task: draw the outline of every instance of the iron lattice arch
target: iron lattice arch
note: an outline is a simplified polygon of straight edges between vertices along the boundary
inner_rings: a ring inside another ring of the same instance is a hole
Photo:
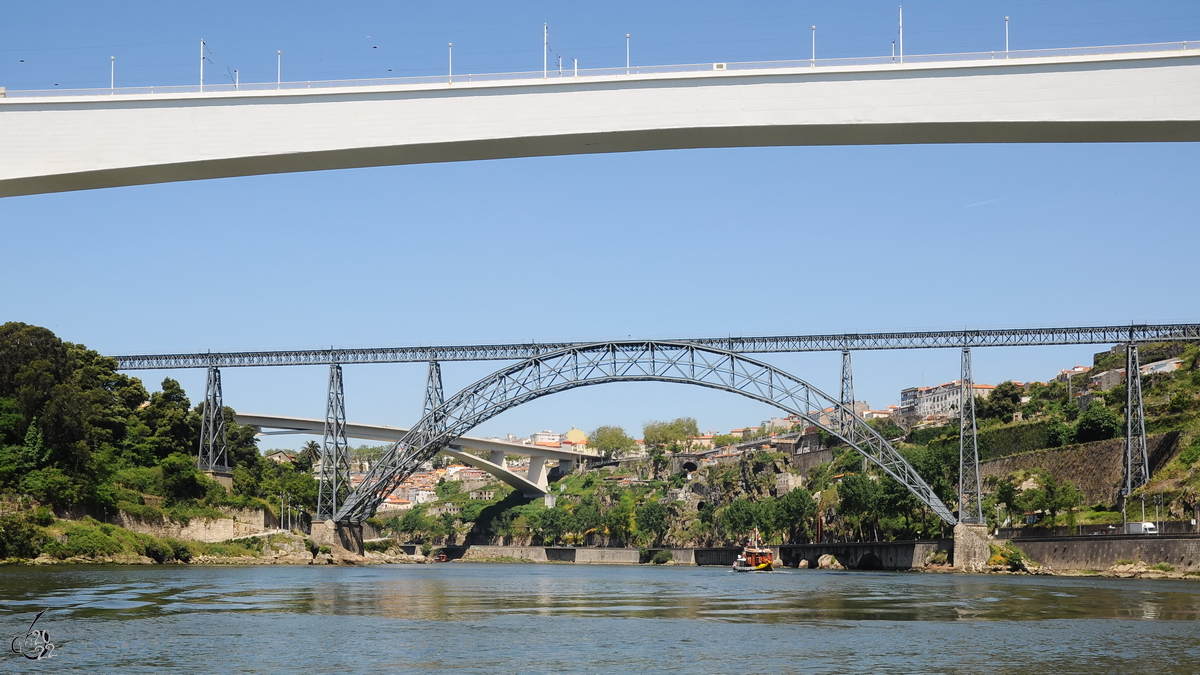
[[[493,416],[534,399],[580,387],[607,383],[648,381],[697,385],[734,393],[775,406],[802,419],[844,441],[908,489],[946,523],[956,524],[956,517],[931,488],[884,438],[857,416],[844,413],[840,402],[804,381],[771,366],[723,349],[675,342],[629,341],[574,346],[534,357],[505,368],[463,389],[427,414],[373,466],[334,517],[339,522],[360,522],[371,516],[398,484],[452,441]]]

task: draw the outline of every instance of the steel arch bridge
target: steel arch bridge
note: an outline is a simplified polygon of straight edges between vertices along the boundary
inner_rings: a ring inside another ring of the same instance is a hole
[[[607,383],[649,381],[697,385],[738,394],[779,407],[840,438],[907,488],[945,522],[954,526],[956,517],[912,467],[882,436],[834,399],[803,380],[771,366],[722,349],[685,343],[649,341],[617,341],[567,347],[513,364],[463,389],[427,414],[384,454],[334,516],[337,522],[360,522],[371,516],[398,484],[455,438],[496,415],[538,398],[580,387]],[[834,411],[823,424],[821,414],[826,408]]]

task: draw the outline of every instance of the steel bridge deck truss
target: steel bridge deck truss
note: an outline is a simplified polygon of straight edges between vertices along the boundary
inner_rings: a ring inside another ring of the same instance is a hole
[[[866,333],[794,336],[735,337],[669,340],[741,353],[773,353],[827,351],[1068,345],[1166,341],[1200,341],[1200,324],[1153,324],[1149,325],[1054,328],[997,329],[948,331]],[[386,363],[441,361],[521,360],[571,347],[583,347],[585,343],[542,343],[458,346],[422,346],[371,348],[115,356],[120,370],[194,368],[213,366],[234,367]]]

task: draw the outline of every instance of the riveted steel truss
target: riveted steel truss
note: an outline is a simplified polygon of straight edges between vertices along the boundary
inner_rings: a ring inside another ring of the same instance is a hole
[[[1132,495],[1134,491],[1148,483],[1150,478],[1150,469],[1147,450],[1138,346],[1130,342],[1126,347],[1127,364],[1126,376],[1127,401],[1125,410],[1126,428],[1124,451],[1124,477],[1121,493],[1124,498]]]
[[[994,329],[967,331],[892,332],[794,336],[730,337],[668,340],[742,353],[774,353],[823,351],[1063,345],[1082,344],[1116,344],[1128,341],[1144,342],[1163,341],[1200,341],[1200,324],[1154,324],[1148,325],[1052,328]],[[520,360],[580,345],[585,343],[541,343],[455,346],[419,346],[352,349],[337,349],[115,356],[120,370],[194,368],[211,366],[233,367],[419,362],[434,361]]]
[[[350,491],[350,474],[349,451],[346,433],[346,418],[344,392],[341,365],[334,363],[330,367],[325,425],[320,462],[318,503],[317,508],[317,520],[331,520],[345,500]]]
[[[959,518],[961,522],[969,524],[984,524],[986,521],[983,515],[981,494],[975,406],[975,398],[970,349],[965,347],[962,351],[962,369],[960,387],[960,456],[959,479]]]
[[[423,418],[374,465],[334,518],[339,521],[360,522],[371,516],[397,485],[452,439],[500,413],[534,399],[584,386],[616,382],[650,381],[698,385],[742,395],[778,407],[842,439],[906,487],[944,521],[954,525],[955,517],[930,487],[887,441],[857,417],[848,425],[838,424],[839,414],[831,415],[822,423],[822,410],[830,407],[839,412],[842,404],[808,383],[771,366],[725,350],[691,344],[648,341],[620,341],[570,347],[510,365],[460,391]]]
[[[423,416],[434,415],[434,422],[441,423],[445,421],[438,418],[437,414],[444,401],[444,391],[442,381],[440,364],[435,361],[430,361],[427,376],[427,383],[424,402]]]
[[[841,418],[843,426],[849,425],[850,421],[846,416],[854,416],[854,395],[852,371],[851,354],[847,349],[841,352],[842,358],[840,396],[840,402],[842,406],[841,414]]]
[[[209,367],[207,371],[205,400],[202,408],[201,430],[197,463],[198,468],[203,471],[228,471],[227,440],[220,372],[217,367]]]

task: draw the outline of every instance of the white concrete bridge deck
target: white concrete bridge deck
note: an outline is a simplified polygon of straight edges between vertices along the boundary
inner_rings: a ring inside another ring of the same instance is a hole
[[[546,460],[558,460],[561,467],[567,470],[578,460],[599,457],[593,453],[463,436],[455,439],[443,453],[467,465],[482,469],[528,496],[545,495],[548,487]],[[237,423],[255,427],[260,433],[271,434],[298,433],[321,435],[324,431],[324,419],[236,413]],[[395,442],[401,439],[409,430],[390,426],[346,423],[346,437],[364,440]],[[507,454],[530,456],[530,467],[525,477],[506,468],[503,457]],[[467,449],[489,452],[489,459],[485,460],[473,454],[463,451]]]
[[[9,92],[0,101],[0,196],[285,172],[467,160],[685,148],[853,144],[1200,141],[1200,42],[1020,52],[906,57],[903,63],[881,58],[649,67],[549,74],[499,74],[395,80],[226,86],[149,88],[89,91]]]

